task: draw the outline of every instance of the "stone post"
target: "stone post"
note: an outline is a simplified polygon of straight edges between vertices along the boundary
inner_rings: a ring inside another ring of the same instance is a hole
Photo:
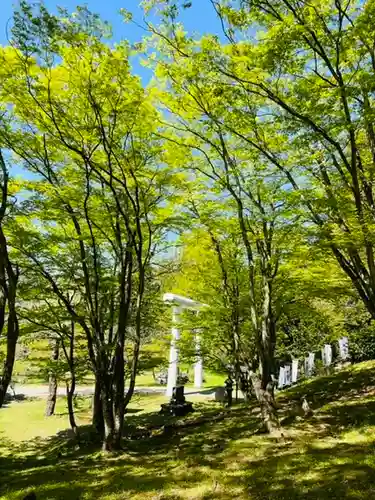
[[[298,359],[293,359],[292,362],[292,383],[296,383],[298,379],[298,367],[299,363]]]
[[[203,362],[201,354],[200,341],[199,331],[198,333],[197,331],[195,338],[196,360],[196,362],[194,366],[194,384],[195,388],[201,388],[203,384]]]
[[[289,386],[292,384],[292,380],[291,365],[289,364],[284,367],[284,382],[285,386]]]
[[[172,306],[172,336],[171,340],[169,362],[166,395],[171,397],[173,393],[173,388],[176,386],[178,374],[178,362],[179,358],[178,343],[180,336],[179,330],[177,325],[179,320],[180,308],[176,306]]]
[[[349,352],[348,339],[347,337],[343,337],[339,339],[339,345],[340,359],[343,361],[347,360],[349,357]]]
[[[278,383],[278,388],[281,389],[285,384],[285,371],[284,367],[280,367]]]
[[[332,348],[330,344],[325,344],[323,348],[322,349],[322,358],[324,366],[328,367],[329,366],[331,365],[332,361]]]

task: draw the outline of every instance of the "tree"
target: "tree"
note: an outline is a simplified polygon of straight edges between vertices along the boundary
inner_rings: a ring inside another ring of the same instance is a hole
[[[49,369],[49,391],[47,399],[46,408],[46,416],[51,416],[54,414],[57,396],[58,378],[56,371],[56,369],[59,357],[60,345],[59,339],[54,339],[50,342],[51,346],[51,357]]]
[[[350,279],[370,314],[375,317],[375,289],[373,185],[375,158],[373,120],[373,74],[375,67],[375,56],[372,42],[374,35],[374,4],[372,0],[361,2],[357,0],[307,3],[299,0],[280,0],[230,1],[212,0],[212,4],[221,20],[226,43],[221,43],[213,36],[204,37],[199,45],[200,56],[211,69],[210,85],[214,88],[220,85],[221,98],[230,104],[231,121],[215,116],[228,130],[240,137],[252,148],[257,150],[287,176],[291,185],[309,212],[311,222],[316,226],[316,234],[322,243],[329,246],[338,263]],[[176,28],[168,39],[183,58],[188,56],[186,36]],[[174,2],[163,12],[177,19],[178,2]]]
[[[196,55],[194,42],[181,54],[172,43],[163,44],[159,49],[165,51],[165,59],[158,66],[157,72],[168,91],[160,91],[159,98],[172,118],[166,127],[165,137],[169,140],[173,149],[177,145],[185,150],[189,168],[203,185],[208,197],[222,201],[223,210],[231,217],[235,217],[247,264],[250,319],[255,337],[257,357],[252,376],[253,385],[260,403],[265,424],[270,431],[278,427],[274,394],[276,330],[276,320],[274,306],[274,287],[279,269],[280,259],[286,241],[299,217],[298,213],[290,209],[293,200],[289,195],[287,178],[275,169],[273,163],[254,150],[249,150],[243,140],[230,132],[216,117],[225,115],[227,105],[212,87],[210,80],[210,68],[203,67],[201,54]],[[180,158],[172,160],[178,164]]]
[[[349,277],[370,313],[374,315],[373,184],[374,167],[372,117],[372,81],[374,54],[365,26],[372,22],[373,2],[367,2],[364,7],[358,2],[315,2],[263,1],[211,1],[222,23],[225,44],[217,36],[207,35],[198,40],[188,36],[178,22],[179,2],[148,2],[149,9],[158,4],[162,6],[160,27],[147,24],[158,40],[158,49],[162,55],[158,67],[158,76],[167,82],[165,94],[177,92],[176,105],[172,104],[172,97],[163,99],[169,110],[185,110],[184,118],[178,113],[177,127],[181,136],[188,130],[197,142],[209,144],[229,167],[227,173],[233,174],[236,143],[257,163],[266,165],[275,176],[277,171],[285,183],[278,194],[290,194],[294,189],[295,205],[299,203],[302,216],[315,226],[315,237],[330,248],[341,267]],[[213,175],[219,171],[218,164],[210,158]],[[247,193],[244,180],[240,178],[237,187]],[[265,248],[270,243],[263,232]],[[201,154],[208,155],[207,150],[201,146]],[[221,142],[212,139],[215,133]],[[266,228],[270,215],[265,216]],[[254,41],[254,34],[258,35],[259,41]],[[272,280],[268,279],[264,291]],[[245,230],[244,242],[247,249]]]
[[[13,263],[10,256],[6,234],[6,226],[10,215],[9,211],[10,205],[9,180],[9,176],[4,157],[0,149],[0,188],[1,192],[0,217],[0,336],[4,335],[6,340],[6,348],[4,361],[0,377],[0,407],[3,405],[9,384],[11,381],[15,358],[16,349],[19,332],[19,326],[16,307],[17,303],[17,288],[19,276],[19,270],[17,265]]]
[[[125,409],[134,389],[142,332],[142,311],[147,270],[154,254],[162,243],[168,215],[169,180],[170,173],[159,160],[163,148],[155,135],[156,115],[138,79],[131,75],[128,61],[129,51],[125,43],[112,49],[101,40],[103,33],[96,17],[84,11],[84,23],[51,17],[44,10],[35,15],[26,8],[17,19],[14,35],[16,48],[7,48],[2,51],[4,61],[2,99],[9,107],[2,119],[7,131],[5,138],[7,146],[37,178],[27,186],[34,195],[23,204],[23,215],[18,218],[19,239],[17,249],[28,261],[29,272],[43,279],[48,293],[54,293],[56,301],[64,306],[75,326],[79,326],[86,336],[88,353],[96,379],[94,421],[102,414],[104,422],[103,448],[109,450],[120,447]],[[126,338],[133,338],[132,359],[124,359]],[[130,364],[130,383],[124,399],[125,363]],[[30,43],[29,31],[35,32],[40,43]],[[73,291],[79,300],[74,304],[68,299]],[[134,334],[129,337],[130,324],[134,325]],[[54,63],[54,55],[60,58],[59,64]]]
[[[196,192],[187,196],[185,200],[186,210],[186,218],[185,231],[180,237],[181,254],[176,263],[177,267],[175,271],[164,284],[165,290],[188,296],[209,306],[202,309],[198,315],[186,314],[181,325],[182,335],[181,345],[183,355],[190,361],[196,361],[196,335],[199,334],[200,354],[204,359],[205,366],[232,375],[234,370],[238,382],[240,365],[248,364],[253,358],[253,350],[249,347],[251,336],[248,311],[248,294],[245,259],[241,237],[238,232],[235,220],[228,220],[222,215],[223,206],[217,203],[209,202]]]
[[[46,408],[46,416],[51,416],[54,412],[56,402],[58,382],[65,382],[69,422],[74,433],[78,436],[78,428],[75,420],[74,409],[74,399],[76,383],[88,372],[89,357],[85,348],[85,338],[82,330],[75,325],[69,313],[62,302],[57,300],[55,294],[46,291],[40,292],[40,287],[45,285],[44,280],[36,273],[27,272],[27,260],[21,258],[24,264],[25,271],[22,289],[22,304],[19,308],[19,315],[23,322],[23,335],[49,345],[51,352],[51,359],[37,360],[39,373],[47,373],[49,384],[49,393]],[[72,306],[78,307],[76,299],[72,293],[68,298],[69,302]],[[26,283],[29,276],[31,281]]]

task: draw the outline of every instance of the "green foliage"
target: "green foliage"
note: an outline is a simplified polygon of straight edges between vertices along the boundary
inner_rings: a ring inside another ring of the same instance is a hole
[[[196,335],[207,368],[224,373],[229,367],[245,365],[261,374],[266,388],[276,368],[275,358],[301,357],[348,334],[354,359],[372,358],[374,338],[369,317],[375,318],[375,252],[374,195],[375,151],[373,77],[374,1],[315,1],[311,4],[273,0],[211,2],[221,22],[224,39],[210,33],[191,36],[178,20],[193,2],[153,0],[143,2],[150,36],[133,47],[149,54],[145,62],[155,73],[147,89],[131,71],[130,59],[135,53],[126,40],[112,46],[109,26],[84,6],[72,14],[62,9],[54,16],[45,6],[21,1],[15,12],[11,46],[0,48],[0,145],[13,153],[12,161],[31,172],[31,180],[9,181],[10,194],[18,197],[5,227],[12,258],[22,267],[19,308],[22,335],[37,343],[59,338],[70,344],[69,324],[76,326],[75,346],[77,375],[83,377],[86,369],[98,370],[123,397],[115,376],[134,382],[136,374],[166,366],[171,324],[169,308],[162,304],[162,292],[174,292],[207,304],[197,315],[187,311],[181,316],[179,345],[183,361],[190,365],[196,359]],[[50,362],[43,358],[39,372],[44,377],[51,370]],[[118,352],[118,345],[126,358],[123,375]],[[62,378],[67,367],[62,358],[57,368]],[[121,10],[124,21],[133,22],[131,12]]]
[[[350,336],[350,351],[352,360],[356,362],[375,359],[375,326],[373,321],[370,324],[359,329],[353,332]]]

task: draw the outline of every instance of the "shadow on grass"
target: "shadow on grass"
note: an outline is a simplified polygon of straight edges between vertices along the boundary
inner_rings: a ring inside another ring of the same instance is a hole
[[[19,402],[27,400],[32,400],[33,398],[28,397],[23,394],[13,394],[7,393],[5,396],[4,402],[1,408],[6,408],[10,404],[13,402]]]
[[[368,463],[375,450],[374,444],[356,445],[338,443],[334,446],[320,449],[305,443],[299,448],[289,443],[281,443],[264,436],[254,443],[251,437],[258,425],[258,419],[250,415],[246,408],[233,409],[231,417],[223,421],[196,428],[188,428],[168,436],[157,436],[144,440],[126,442],[124,453],[112,456],[101,455],[95,446],[66,450],[67,433],[62,433],[48,440],[35,440],[15,449],[13,443],[8,443],[13,449],[12,457],[0,458],[0,477],[6,477],[6,485],[0,492],[7,498],[19,498],[30,489],[36,491],[38,499],[92,499],[111,494],[116,498],[136,498],[178,499],[182,498],[221,499],[239,498],[284,500],[291,499],[329,499],[354,498],[366,499],[374,497],[375,471],[373,462]],[[208,468],[217,482],[213,481],[211,490],[197,497],[178,493],[207,480]],[[263,451],[259,457],[259,451],[263,446]]]
[[[375,365],[371,364],[369,368],[360,364],[330,375],[314,378],[281,393],[279,397],[280,402],[287,402],[292,403],[299,400],[304,394],[312,407],[316,409],[330,403],[342,400],[355,399],[363,398],[370,395],[375,395]]]
[[[367,446],[344,444],[339,443],[335,446],[322,449],[307,445],[304,449],[296,450],[289,450],[282,447],[277,452],[274,448],[270,455],[258,460],[250,460],[241,478],[235,477],[231,479],[237,483],[241,482],[244,490],[250,499],[275,499],[279,500],[298,499],[316,500],[327,499],[369,499],[374,498],[375,490],[374,484],[375,478],[375,471],[374,464],[369,465],[368,460],[374,450],[372,445]]]
[[[288,391],[288,396],[281,393],[280,400],[286,409],[305,393],[312,404],[316,413],[311,419],[292,425],[294,430],[303,429],[305,435],[281,442],[268,436],[254,435],[259,425],[259,413],[254,404],[250,409],[240,406],[232,408],[224,420],[206,423],[200,426],[183,428],[169,434],[155,435],[147,439],[124,440],[124,453],[108,456],[101,454],[89,426],[80,428],[84,447],[78,448],[66,430],[49,439],[39,439],[17,445],[2,441],[3,448],[12,451],[7,454],[0,452],[0,477],[6,479],[0,483],[0,496],[11,500],[21,498],[27,491],[35,490],[38,500],[84,498],[88,500],[104,497],[117,499],[138,498],[159,499],[231,499],[236,498],[264,500],[365,499],[375,498],[375,447],[373,438],[360,444],[338,441],[333,438],[317,440],[316,438],[346,430],[375,424],[375,401],[357,400],[357,394],[370,395],[375,386],[375,374],[358,370],[344,372],[312,381]],[[126,432],[131,433],[134,429],[158,427],[173,420],[154,412],[150,413],[129,413],[126,418]],[[217,414],[219,405],[195,403],[197,411],[186,420]]]
[[[126,493],[128,498],[148,492],[161,492],[169,486],[185,488],[189,483],[198,484],[205,479],[206,473],[201,468],[205,466],[211,467],[215,456],[225,450],[231,439],[235,439],[241,434],[254,432],[258,419],[244,418],[250,411],[246,408],[235,408],[227,424],[221,426],[211,423],[195,428],[182,429],[167,435],[157,435],[148,439],[134,440],[124,440],[124,452],[118,455],[106,456],[99,452],[99,442],[95,442],[90,426],[80,426],[80,433],[84,447],[79,448],[72,438],[70,431],[63,431],[48,439],[36,439],[18,445],[11,442],[3,442],[4,448],[11,450],[11,454],[0,454],[0,477],[6,477],[6,484],[0,482],[0,498],[3,493],[6,498],[20,498],[28,491],[35,491],[38,499],[59,499],[98,498],[102,495]],[[147,425],[155,425],[180,420],[166,417],[155,412],[150,414],[132,415],[128,417],[127,431]],[[196,412],[190,419],[204,415],[209,417],[218,413],[217,404],[210,407],[198,403]],[[177,493],[164,498],[181,498]]]

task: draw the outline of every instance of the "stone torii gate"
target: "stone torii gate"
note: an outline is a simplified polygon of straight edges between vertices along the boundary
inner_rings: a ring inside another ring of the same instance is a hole
[[[172,336],[171,340],[169,362],[167,383],[166,396],[172,396],[173,390],[177,382],[179,356],[178,341],[180,337],[180,333],[178,328],[179,316],[184,308],[198,311],[204,307],[209,307],[206,305],[182,296],[171,293],[165,293],[163,297],[163,301],[172,306]],[[203,363],[200,351],[200,347],[199,334],[197,334],[195,340],[197,358],[194,369],[194,384],[196,388],[201,388],[203,381]]]

